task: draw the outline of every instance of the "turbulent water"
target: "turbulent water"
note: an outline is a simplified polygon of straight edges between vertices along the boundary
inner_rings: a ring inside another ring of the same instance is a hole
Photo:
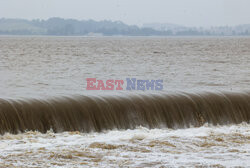
[[[250,61],[250,38],[122,38],[118,37],[106,38],[68,37],[0,37],[0,133],[0,167],[14,167],[18,166],[29,167],[171,167],[250,167],[250,93],[249,89]],[[164,91],[86,91],[86,78],[109,79],[124,79],[128,77],[153,80],[161,78],[164,82]]]
[[[174,130],[168,129],[149,129],[142,127],[132,130],[116,130],[99,133],[91,133],[89,134],[77,132],[65,132],[56,134],[50,131],[45,134],[37,132],[28,132],[16,135],[8,134],[1,136],[0,146],[1,152],[1,166],[12,165],[21,165],[25,167],[48,167],[62,166],[69,167],[82,167],[86,166],[93,167],[159,167],[163,166],[170,167],[178,166],[189,167],[237,167],[235,166],[249,167],[250,137],[250,129],[249,124],[239,124],[241,125],[223,126],[219,126],[215,127],[206,125],[202,126],[204,127]]]

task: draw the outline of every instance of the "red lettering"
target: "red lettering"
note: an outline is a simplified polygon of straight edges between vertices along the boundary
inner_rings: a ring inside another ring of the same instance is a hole
[[[97,90],[96,86],[93,84],[96,83],[96,78],[88,78],[86,79],[87,81],[87,88],[85,89],[90,90]]]
[[[118,85],[116,89],[117,90],[123,90],[122,86],[124,83],[124,81],[122,80],[115,80],[115,85]]]
[[[106,83],[106,90],[114,90],[114,80],[107,80]]]

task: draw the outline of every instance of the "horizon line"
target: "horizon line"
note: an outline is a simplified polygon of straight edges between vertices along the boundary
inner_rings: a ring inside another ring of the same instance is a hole
[[[206,28],[223,27],[232,27],[243,26],[250,25],[250,23],[245,23],[230,25],[218,25],[202,26],[196,25],[198,26],[189,26],[182,24],[177,23],[163,22],[150,22],[142,23],[142,24],[143,25],[138,24],[130,24],[125,22],[121,20],[117,20],[107,19],[97,20],[89,18],[90,19],[85,19],[67,18],[62,17],[54,16],[44,19],[46,18],[36,18],[30,19],[26,18],[12,17],[1,17],[0,20],[3,19],[7,19],[5,20],[11,19],[32,21],[36,20],[43,21],[47,21],[47,20],[55,18],[67,20],[84,21],[91,21],[100,22],[104,21],[115,22],[120,22],[127,25],[132,26],[144,27],[146,26],[142,26],[148,24],[157,24],[162,25],[166,24],[178,26],[188,28]]]

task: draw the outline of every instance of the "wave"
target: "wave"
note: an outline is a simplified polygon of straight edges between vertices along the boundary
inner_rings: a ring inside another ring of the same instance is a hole
[[[70,131],[93,132],[99,132],[112,129],[133,129],[138,126],[142,126],[150,128],[171,128],[176,129],[180,128],[197,127],[201,126],[205,123],[214,125],[235,124],[245,122],[249,123],[250,119],[250,93],[178,93],[176,94],[160,94],[138,95],[114,96],[85,96],[63,97],[44,100],[36,99],[18,100],[0,99],[0,133],[3,134],[7,132],[14,134],[27,131],[38,131],[45,133],[49,130],[56,132]]]

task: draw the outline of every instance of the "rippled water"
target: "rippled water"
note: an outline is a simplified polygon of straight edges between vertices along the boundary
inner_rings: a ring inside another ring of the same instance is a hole
[[[239,91],[244,92],[249,91],[250,75],[250,38],[244,38],[122,38],[118,37],[102,38],[70,37],[0,37],[0,97],[4,99],[8,98],[13,99],[38,97],[42,98],[54,96],[65,96],[78,94],[82,95],[125,94],[130,94],[130,92],[120,91],[101,92],[87,91],[85,79],[89,77],[101,79],[124,79],[128,77],[135,77],[139,79],[164,79],[164,93],[183,91],[187,92],[216,91]],[[238,125],[214,126],[206,124],[198,128],[177,129],[173,130],[165,128],[159,129],[150,129],[143,127],[138,127],[133,130],[111,130],[100,133],[62,132],[57,134],[50,131],[45,134],[33,131],[28,131],[15,135],[7,133],[0,136],[0,166],[5,167],[21,166],[26,167],[108,167],[159,167],[163,166],[170,167],[203,167],[232,167],[237,166],[250,167],[250,128],[248,123],[236,124]]]
[[[127,77],[134,77],[140,79],[164,79],[164,91],[168,91],[211,90],[228,91],[249,90],[250,62],[250,38],[141,38],[120,38],[116,37],[110,38],[96,38],[74,37],[70,38],[62,37],[0,37],[0,68],[1,96],[13,98],[17,97],[38,96],[44,97],[46,95],[50,96],[76,94],[89,94],[86,90],[86,78],[111,79],[124,79]]]

